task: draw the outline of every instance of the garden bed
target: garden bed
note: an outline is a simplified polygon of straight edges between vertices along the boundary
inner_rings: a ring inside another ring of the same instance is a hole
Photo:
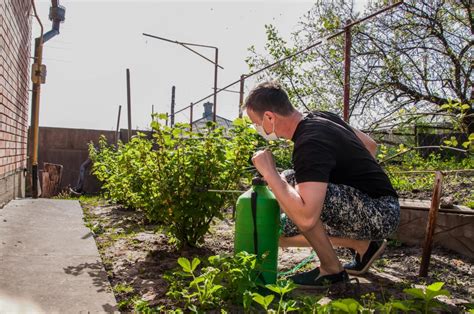
[[[206,235],[205,242],[200,248],[184,248],[179,251],[169,244],[166,236],[156,225],[148,224],[143,212],[130,210],[95,198],[82,198],[81,202],[84,210],[86,224],[94,234],[106,270],[121,310],[132,310],[137,303],[145,301],[151,307],[165,306],[170,309],[175,303],[166,296],[168,284],[162,276],[177,266],[178,257],[198,257],[202,259],[208,256],[225,253],[232,253],[234,228],[230,213],[226,213],[225,219],[219,220],[212,226],[210,234]],[[453,296],[442,300],[449,306],[449,312],[461,312],[465,303],[473,302],[474,288],[473,279],[474,261],[437,247],[433,248],[429,277],[425,278],[417,278],[422,248],[406,246],[396,241],[391,241],[383,257],[377,261],[372,269],[366,276],[359,278],[360,284],[357,289],[349,291],[326,291],[324,302],[329,299],[351,297],[358,299],[361,295],[374,292],[379,300],[383,298],[387,300],[391,297],[400,298],[402,289],[415,285],[424,285],[438,281],[446,282],[446,288]],[[310,254],[310,250],[305,248],[293,248],[280,251],[279,264],[280,271],[285,271],[292,268]],[[350,258],[347,250],[337,250],[341,259],[346,261]],[[310,263],[302,268],[307,269],[313,267],[314,263]]]

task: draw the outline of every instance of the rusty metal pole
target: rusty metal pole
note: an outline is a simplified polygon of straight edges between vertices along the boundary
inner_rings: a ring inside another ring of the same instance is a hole
[[[428,220],[425,233],[425,237],[421,262],[419,273],[419,277],[425,277],[428,275],[428,271],[430,260],[432,248],[433,239],[433,235],[436,227],[437,216],[439,208],[442,189],[442,185],[443,175],[441,171],[436,171],[434,183],[432,199],[430,208],[428,216]]]
[[[349,122],[349,111],[350,89],[350,81],[351,47],[351,26],[347,26],[346,26],[345,31],[345,39],[344,62],[344,80],[343,109],[343,118],[345,122]],[[346,25],[350,25],[351,20],[347,20]]]
[[[213,117],[213,122],[216,123],[217,117],[217,89],[218,69],[218,49],[216,46],[215,50],[215,54],[214,73],[214,91],[213,100],[214,104]]]
[[[34,80],[32,88],[32,101],[31,124],[31,131],[33,143],[32,152],[31,162],[32,168],[32,198],[38,198],[39,194],[39,188],[38,184],[39,180],[38,173],[38,153],[39,131],[39,106],[40,102],[41,82],[38,73],[32,73],[32,77],[34,77]],[[33,71],[38,71],[42,64],[43,38],[43,33],[41,36],[35,39],[35,45]]]
[[[190,131],[192,131],[193,115],[193,103],[191,103],[190,106]]]
[[[126,71],[126,75],[127,95],[127,105],[128,125],[128,141],[130,141],[131,135],[132,122],[131,117],[131,100],[130,81],[130,71],[127,67]]]
[[[240,78],[240,82],[239,99],[239,118],[242,118],[242,110],[244,99],[244,91],[245,79],[245,75],[242,74]]]
[[[120,125],[121,109],[121,107],[123,106],[119,105],[117,121],[116,128],[116,146],[118,146],[118,142],[120,135],[120,128],[119,130]]]

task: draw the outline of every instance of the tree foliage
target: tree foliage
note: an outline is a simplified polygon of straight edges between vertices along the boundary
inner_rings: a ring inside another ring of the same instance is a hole
[[[469,0],[446,1],[442,0],[408,0],[397,7],[352,27],[350,116],[352,123],[364,128],[389,128],[410,120],[417,115],[429,115],[430,120],[440,119],[445,110],[442,106],[454,100],[470,107],[463,122],[468,130],[472,133],[473,97],[474,18],[472,14]],[[269,77],[280,80],[285,86],[294,104],[300,107],[304,101],[309,107],[342,112],[343,82],[344,36],[338,36],[265,72],[260,78]],[[341,0],[327,1],[319,0],[299,21],[297,30],[292,35],[293,44],[289,45],[280,35],[273,25],[266,25],[267,42],[265,46],[266,54],[259,54],[254,46],[249,48],[250,56],[246,61],[252,71],[291,54],[344,28],[346,21],[361,17],[354,9],[353,1]],[[387,5],[388,1],[369,1],[363,16],[367,15]]]

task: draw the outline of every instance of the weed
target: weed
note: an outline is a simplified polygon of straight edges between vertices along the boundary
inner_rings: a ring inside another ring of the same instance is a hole
[[[133,292],[134,290],[132,286],[125,284],[120,283],[116,285],[115,284],[114,289],[113,287],[114,292],[121,294],[128,294]]]
[[[447,290],[443,289],[444,283],[440,282],[435,282],[424,289],[418,288],[414,288],[404,289],[403,291],[414,299],[413,307],[417,309],[423,313],[432,313],[436,309],[442,308],[444,305],[435,298],[438,296],[450,296],[450,294]]]

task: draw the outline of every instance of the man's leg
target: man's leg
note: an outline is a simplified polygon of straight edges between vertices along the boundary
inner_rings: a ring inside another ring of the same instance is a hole
[[[331,243],[333,247],[341,247],[354,249],[356,251],[362,256],[366,252],[370,242],[369,240],[358,240],[339,238],[333,237],[329,237]],[[311,247],[311,245],[303,234],[299,234],[291,237],[280,237],[279,242],[279,247]]]
[[[358,253],[362,256],[367,250],[369,246],[370,242],[369,240],[360,240],[348,239],[342,238],[330,237],[331,244],[335,247],[341,247],[354,249]]]
[[[315,251],[320,261],[320,275],[335,274],[340,273],[343,269],[343,268],[333,248],[328,235],[327,234],[323,224],[322,224],[321,220],[318,220],[315,226],[311,229],[303,233],[303,234],[311,245]]]

